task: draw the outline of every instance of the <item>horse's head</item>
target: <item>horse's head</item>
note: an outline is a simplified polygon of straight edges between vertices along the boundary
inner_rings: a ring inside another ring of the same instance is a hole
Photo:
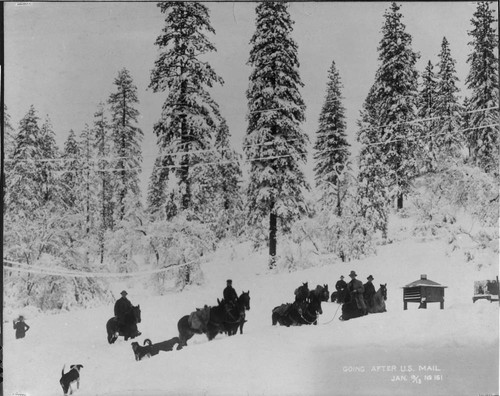
[[[249,291],[247,292],[242,292],[242,293],[238,298],[238,303],[242,305],[246,310],[250,310],[250,300]]]
[[[321,305],[321,296],[319,295],[313,294],[308,305],[308,308],[310,312],[314,315],[321,314],[323,313]]]
[[[141,314],[140,305],[136,305],[138,306],[133,306],[132,309],[133,314],[137,322],[137,323],[141,323]]]
[[[387,289],[386,285],[388,284],[380,284],[380,289],[382,296],[385,302],[386,299],[387,301]]]

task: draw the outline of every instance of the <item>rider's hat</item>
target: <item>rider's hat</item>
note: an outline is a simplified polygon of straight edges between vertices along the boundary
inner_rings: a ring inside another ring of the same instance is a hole
[[[232,283],[232,281],[233,280],[229,279],[228,278],[227,283]]]
[[[124,290],[120,293],[122,296],[126,296],[128,293]]]
[[[342,275],[341,274],[340,279],[344,279],[344,276]]]
[[[367,280],[374,280],[373,276],[371,275],[370,274],[367,278]]]
[[[355,271],[351,270],[350,274],[348,275],[351,277],[356,277],[357,275]]]

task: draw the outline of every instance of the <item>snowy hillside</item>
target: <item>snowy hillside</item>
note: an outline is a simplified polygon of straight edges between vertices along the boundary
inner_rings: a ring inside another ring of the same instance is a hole
[[[226,278],[231,278],[238,293],[250,290],[251,304],[243,334],[230,337],[219,335],[209,343],[204,335],[195,335],[183,350],[160,354],[136,363],[130,344],[121,338],[113,345],[107,344],[105,325],[113,310],[111,306],[56,315],[27,316],[27,322],[31,327],[25,339],[15,340],[11,324],[4,322],[4,395],[24,394],[38,396],[63,394],[58,381],[63,364],[83,364],[79,396],[98,395],[437,395],[498,394],[498,304],[485,301],[472,302],[474,280],[495,279],[497,268],[493,255],[481,268],[465,261],[461,252],[451,252],[449,246],[441,241],[424,242],[412,239],[379,247],[377,255],[363,260],[326,265],[290,273],[276,273],[267,271],[265,256],[252,251],[248,243],[221,249],[204,267],[205,285],[187,287],[183,292],[153,297],[145,290],[126,285],[131,301],[142,306],[141,343],[147,337],[158,343],[177,335],[177,320],[204,304],[214,305],[221,296]],[[327,283],[331,290],[341,274],[347,275],[353,268],[363,280],[371,273],[375,279],[374,284],[388,283],[387,312],[341,322],[339,304],[323,303],[323,313],[317,326],[275,327],[271,326],[271,309],[281,303],[293,301],[293,290],[307,280],[310,286]],[[421,274],[446,286],[444,311],[439,309],[439,304],[429,304],[428,310],[418,310],[414,303],[404,312],[401,287],[419,278]],[[116,284],[114,294],[118,294],[123,284]]]

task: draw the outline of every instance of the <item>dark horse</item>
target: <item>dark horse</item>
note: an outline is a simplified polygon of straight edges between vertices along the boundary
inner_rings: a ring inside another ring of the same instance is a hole
[[[309,291],[309,295],[308,297],[310,301],[314,296],[316,296],[322,301],[328,301],[329,297],[329,292],[327,283],[322,286],[318,284],[315,289]]]
[[[247,292],[243,292],[238,298],[234,306],[229,309],[229,316],[228,321],[224,323],[224,328],[228,335],[231,336],[236,334],[239,327],[240,334],[243,334],[242,330],[245,322],[246,310],[250,310],[250,300],[249,291]]]
[[[365,301],[368,311],[367,313],[364,313],[362,309],[358,308],[356,302],[349,293],[346,293],[344,305],[343,303],[342,307],[342,315],[338,318],[343,321],[363,316],[368,313],[373,313],[386,312],[385,305],[385,301],[387,298],[387,291],[386,284],[383,285],[381,284],[379,289],[372,298],[371,301]]]
[[[386,284],[380,284],[380,287],[372,298],[371,302],[367,302],[368,310],[369,313],[377,313],[386,312],[386,309],[385,302],[387,299],[387,289]]]
[[[311,294],[308,301],[300,302],[296,301],[291,304],[283,304],[280,306],[274,308],[272,312],[272,324],[274,325],[279,324],[283,326],[295,326],[312,324],[316,325],[318,315],[323,313],[321,306],[322,299],[321,295]]]
[[[109,344],[113,344],[119,336],[124,336],[126,342],[130,338],[132,339],[139,335],[137,324],[141,322],[141,313],[140,306],[133,306],[124,316],[124,324],[120,327],[116,317],[110,318],[106,324],[107,337]]]
[[[179,339],[180,339],[177,349],[182,349],[183,346],[187,346],[187,340],[193,337],[194,334],[206,334],[209,341],[214,339],[217,334],[224,331],[225,325],[229,320],[227,311],[223,302],[220,300],[218,306],[212,307],[208,307],[209,311],[209,318],[205,329],[200,328],[196,329],[192,327],[189,322],[189,315],[183,316],[178,322]]]
[[[295,302],[300,303],[305,302],[309,296],[309,293],[308,282],[305,282],[294,291],[295,297]]]

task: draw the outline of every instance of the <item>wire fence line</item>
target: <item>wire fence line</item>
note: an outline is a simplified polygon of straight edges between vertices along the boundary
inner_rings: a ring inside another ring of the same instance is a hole
[[[8,265],[3,266],[4,272],[9,271],[16,271],[26,273],[31,273],[50,276],[94,278],[126,278],[147,276],[169,271],[173,269],[195,264],[201,265],[210,262],[208,261],[201,262],[200,258],[185,263],[175,264],[169,264],[160,268],[156,269],[124,273],[98,272],[91,272],[72,270],[64,268],[57,268],[38,265],[31,265],[4,259],[3,263]]]

